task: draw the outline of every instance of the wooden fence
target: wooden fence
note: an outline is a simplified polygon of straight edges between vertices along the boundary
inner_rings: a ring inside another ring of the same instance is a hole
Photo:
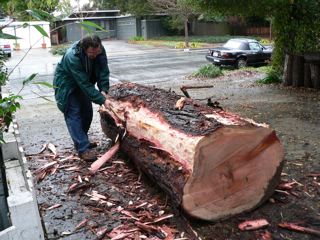
[[[283,78],[284,85],[298,87],[306,87],[311,88],[320,89],[320,53],[312,53],[310,54],[306,54],[302,56],[287,54],[285,60],[285,66]]]

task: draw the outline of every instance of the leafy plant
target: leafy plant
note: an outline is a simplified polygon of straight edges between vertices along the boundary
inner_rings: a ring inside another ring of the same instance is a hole
[[[191,48],[199,48],[200,45],[199,44],[195,42],[191,42],[190,45]]]
[[[13,119],[13,115],[20,107],[20,103],[17,101],[23,98],[22,97],[18,95],[12,95],[12,94],[7,97],[1,98],[0,99],[0,135],[1,133],[0,139],[0,143],[3,143],[2,132],[6,131]]]
[[[184,42],[178,42],[175,46],[175,48],[180,49],[186,48],[186,46]],[[195,42],[191,42],[189,45],[190,48],[199,48],[200,46],[200,44]]]
[[[266,84],[281,83],[282,81],[282,77],[281,73],[273,68],[269,68],[267,71],[267,75],[266,77],[262,79],[257,81],[257,82],[262,84]]]
[[[128,40],[131,41],[144,41],[145,40],[144,37],[140,36],[136,36],[132,37]]]
[[[269,39],[265,38],[263,38],[260,40],[258,41],[263,45],[273,45],[273,41]]]
[[[64,55],[67,50],[70,46],[71,45],[58,45],[60,46],[55,46],[51,48],[50,52],[54,55]]]
[[[185,47],[185,43],[181,42],[177,43],[175,46],[175,48],[180,49],[186,48]]]
[[[196,77],[207,78],[214,78],[223,75],[222,70],[218,67],[214,65],[210,64],[205,64],[207,65],[202,65],[197,71],[192,74],[192,76]]]

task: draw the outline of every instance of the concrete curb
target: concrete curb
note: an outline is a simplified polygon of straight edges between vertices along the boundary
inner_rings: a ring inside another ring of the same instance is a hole
[[[5,173],[8,192],[7,201],[9,218],[12,226],[0,232],[0,240],[44,240],[44,235],[37,203],[36,196],[31,173],[28,167],[27,161],[21,143],[20,135],[17,122],[14,120],[10,127],[8,132],[3,132],[3,138],[5,142],[1,147],[4,163]]]

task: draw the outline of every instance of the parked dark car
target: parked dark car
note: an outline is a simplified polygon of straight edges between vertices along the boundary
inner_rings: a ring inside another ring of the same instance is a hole
[[[6,55],[7,57],[11,57],[11,47],[9,43],[7,43],[1,39],[0,40],[0,54],[2,55]]]
[[[263,46],[257,41],[253,39],[239,38],[234,38],[236,39],[231,39],[226,42],[222,47],[213,48],[209,50],[206,56],[206,59],[211,62],[215,65],[229,65],[234,66],[239,68],[244,67],[250,65],[259,65],[270,61],[273,48],[269,46]]]

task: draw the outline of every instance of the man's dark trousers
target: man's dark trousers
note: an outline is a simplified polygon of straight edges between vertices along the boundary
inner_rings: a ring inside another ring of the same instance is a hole
[[[64,114],[66,124],[71,137],[74,143],[75,147],[79,154],[80,154],[88,150],[90,143],[87,134],[91,124],[93,115],[92,103],[89,99],[82,91],[78,89],[79,90],[75,90],[69,95]]]

